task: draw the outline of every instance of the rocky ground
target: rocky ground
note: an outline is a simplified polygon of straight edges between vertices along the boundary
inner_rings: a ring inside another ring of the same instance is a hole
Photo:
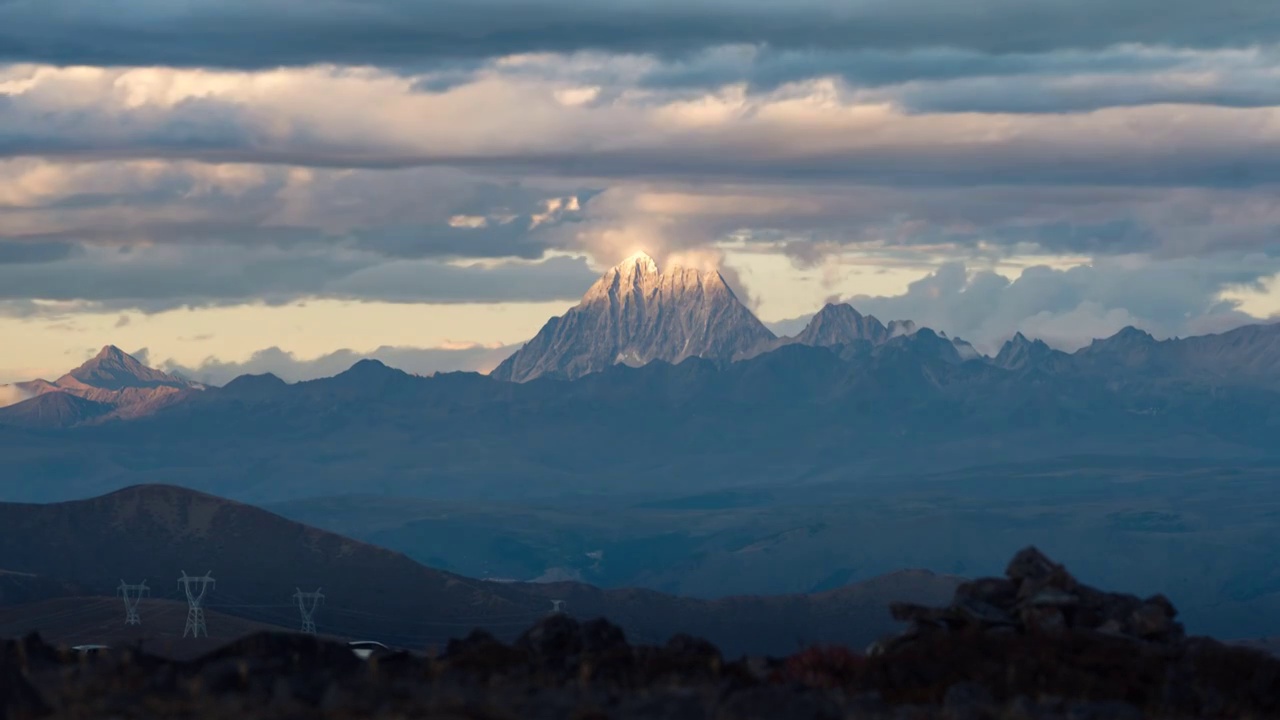
[[[838,647],[814,647],[787,658],[726,660],[712,644],[679,635],[663,646],[631,646],[618,628],[601,619],[582,623],[563,615],[549,616],[509,646],[479,632],[452,642],[438,658],[392,653],[361,661],[340,644],[288,634],[257,634],[190,662],[175,662],[124,649],[94,659],[49,646],[34,636],[0,645],[0,715],[6,718],[68,717],[311,718],[417,717],[490,719],[511,718],[656,718],[724,720],[762,718],[1023,718],[1280,718],[1280,660],[1262,652],[1184,636],[1172,604],[1161,596],[1146,599],[1104,592],[1083,585],[1034,549],[1016,555],[1005,576],[965,583],[947,608],[896,605],[894,615],[909,624],[905,633],[877,642],[865,654]]]

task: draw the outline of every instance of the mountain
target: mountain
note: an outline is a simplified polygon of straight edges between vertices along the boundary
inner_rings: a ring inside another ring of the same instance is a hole
[[[1103,375],[1132,382],[1207,382],[1217,385],[1257,385],[1275,389],[1280,388],[1280,323],[1243,326],[1220,334],[1163,340],[1158,340],[1145,331],[1129,326],[1107,338],[1094,340],[1090,345],[1070,355],[1065,371]]]
[[[1280,323],[1244,326],[1218,335],[1197,336],[1173,341],[1182,356],[1183,362],[1200,369],[1228,368],[1233,375],[1261,380],[1280,378]]]
[[[858,341],[866,341],[873,345],[880,345],[889,339],[894,333],[873,316],[864,316],[847,303],[835,304],[828,303],[813,317],[805,328],[793,338],[794,342],[805,345],[823,347],[829,347],[854,343]]]
[[[525,382],[544,375],[573,379],[619,364],[638,366],[657,360],[676,363],[693,356],[725,363],[775,336],[740,302],[719,273],[672,266],[662,273],[652,258],[640,252],[609,270],[588,290],[580,303],[562,316],[551,319],[533,339],[497,367],[490,376],[504,381]]]
[[[865,316],[846,303],[828,303],[812,317],[802,330],[795,335],[766,341],[740,354],[736,359],[740,360],[752,358],[788,345],[803,345],[812,347],[843,348],[842,354],[870,353],[896,339],[912,337],[921,330],[912,320],[895,320],[886,325],[873,316]],[[949,363],[981,358],[980,354],[966,341],[946,338],[945,332],[930,335],[945,338],[951,347],[945,350],[936,348]]]
[[[28,573],[21,573],[0,569],[0,606],[34,603],[50,599],[77,595],[83,593],[82,589],[73,584]],[[12,635],[0,629],[0,638]]]
[[[793,649],[797,637],[864,645],[895,627],[886,610],[890,601],[946,602],[960,579],[921,571],[897,573],[822,594],[694,600],[646,590],[604,590],[576,583],[533,585],[479,581],[425,567],[400,554],[292,522],[261,509],[176,487],[138,486],[88,500],[46,505],[0,504],[0,554],[12,572],[41,573],[73,583],[96,595],[109,597],[121,580],[133,583],[146,579],[154,599],[183,601],[177,577],[210,573],[215,580],[205,606],[211,611],[283,627],[296,627],[300,617],[290,598],[297,589],[321,588],[326,598],[316,620],[322,633],[371,638],[415,649],[438,646],[479,626],[509,638],[548,613],[553,600],[566,600],[577,617],[605,616],[624,626],[630,636],[659,642],[681,631],[704,635],[732,652],[781,653]],[[50,618],[19,608],[0,607],[0,625],[15,634],[37,629]],[[27,627],[16,627],[14,618],[33,616]]]
[[[992,364],[1003,369],[1015,371],[1025,370],[1043,366],[1047,363],[1069,357],[1066,353],[1053,349],[1041,340],[1030,340],[1019,332],[1002,346],[996,357],[991,360]]]
[[[52,391],[43,393],[17,404],[0,408],[0,425],[7,425],[37,429],[55,429],[72,427],[104,417],[116,409],[113,405],[88,399],[68,392]]]
[[[41,379],[14,384],[17,391],[34,397],[0,410],[0,423],[39,428],[66,427],[113,417],[126,418],[147,414],[179,398],[185,392],[202,389],[202,385],[148,367],[115,346],[107,345],[97,355],[53,382]]]
[[[229,396],[241,396],[249,398],[266,397],[274,394],[287,388],[288,384],[276,375],[269,373],[262,374],[238,376],[221,389]]]
[[[57,380],[54,385],[65,390],[73,389],[114,391],[118,392],[128,389],[150,389],[164,387],[180,389],[196,385],[145,366],[135,358],[116,347],[107,345],[96,356]]]
[[[72,581],[95,594],[109,596],[122,580],[135,583],[146,579],[156,599],[183,599],[177,580],[183,572],[198,576],[210,571],[216,582],[208,600],[211,609],[288,607],[295,589],[323,587],[329,611],[328,626],[354,635],[377,633],[389,638],[406,631],[401,621],[427,617],[437,624],[466,619],[480,624],[517,615],[530,619],[540,615],[544,605],[507,588],[428,569],[396,553],[295,523],[256,508],[209,495],[169,486],[136,486],[93,499],[45,505],[0,504],[0,554],[11,571],[31,573]],[[293,627],[297,611],[263,614],[253,618]]]

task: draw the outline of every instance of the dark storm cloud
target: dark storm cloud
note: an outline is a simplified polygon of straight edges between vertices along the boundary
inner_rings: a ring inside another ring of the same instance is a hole
[[[329,284],[323,291],[324,296],[397,302],[431,302],[444,303],[576,300],[599,276],[580,258],[556,257],[535,264],[505,263],[489,266],[462,266],[423,262],[399,262],[385,263],[359,271]]]
[[[319,251],[360,252],[385,258],[540,258],[557,243],[548,233],[579,218],[581,205],[597,192],[568,185],[559,188],[539,187],[513,181],[477,180],[449,170],[424,169],[370,173],[313,171],[291,185],[289,169],[273,167],[210,168],[189,163],[167,163],[159,170],[154,164],[96,163],[85,165],[51,165],[21,161],[6,174],[0,169],[0,189],[54,179],[53,190],[0,207],[0,263],[47,262],[68,258],[81,245],[116,248],[233,245],[263,249],[293,249],[305,255]],[[450,226],[455,217],[481,226]]]
[[[833,147],[821,153],[788,153],[770,142],[789,130],[780,126],[770,133],[756,129],[727,129],[718,135],[689,135],[648,145],[639,137],[635,149],[580,147],[512,153],[467,154],[427,153],[415,148],[391,149],[309,145],[284,138],[276,148],[237,144],[198,143],[191,146],[154,145],[150,136],[141,133],[109,151],[83,140],[78,151],[41,144],[0,146],[0,154],[57,156],[66,149],[68,160],[90,160],[116,157],[181,159],[215,163],[253,163],[370,170],[446,167],[506,175],[656,181],[675,179],[697,181],[822,182],[924,187],[1004,184],[1247,187],[1280,182],[1280,144],[1234,135],[1228,130],[1195,138],[1196,145],[1179,146],[1158,136],[1161,129],[1153,126],[1149,144],[1120,147],[1092,146],[1079,136],[1071,146],[1048,138],[1010,136],[997,144],[973,143],[911,147],[900,145]],[[451,234],[445,233],[437,244],[449,245]]]
[[[1155,250],[1165,238],[1150,224],[1145,224],[1132,217],[1090,222],[1078,220],[1035,221],[1025,217],[963,230],[906,219],[898,222],[884,222],[871,226],[869,236],[898,237],[903,245],[927,246],[947,245],[963,248],[972,248],[980,244],[1001,249],[1021,244],[1063,254],[1120,254]],[[804,261],[804,253],[813,251],[809,243],[793,240],[786,251]],[[839,239],[835,233],[818,231],[814,240]],[[1007,210],[1011,214],[1017,210],[1012,200]]]
[[[1194,57],[1186,52],[1160,48],[1125,47],[1086,52],[1068,50],[1035,54],[1017,53],[994,54],[948,47],[900,51],[872,50],[796,50],[749,46],[730,46],[711,49],[692,56],[672,59],[645,73],[640,82],[644,87],[696,89],[746,81],[755,90],[769,90],[786,83],[822,76],[837,76],[854,86],[875,88],[918,80],[943,81],[972,77],[1005,78],[1020,76],[1056,77],[1077,74],[1108,74],[1162,71],[1188,64]]]
[[[1005,83],[987,78],[902,84],[877,90],[800,88],[727,100],[699,98],[692,106],[658,92],[655,97],[600,105],[565,105],[553,98],[560,85],[535,79],[547,63],[530,65],[530,82],[489,80],[447,97],[408,92],[400,78],[315,69],[275,77],[279,93],[262,93],[250,76],[232,78],[224,95],[166,104],[153,89],[167,81],[186,87],[199,79],[174,79],[161,73],[16,73],[16,79],[31,86],[0,104],[0,155],[90,160],[134,158],[370,169],[460,168],[506,175],[657,179],[861,182],[887,185],[1070,184],[1249,186],[1280,180],[1280,152],[1263,105],[1280,98],[1272,81],[1274,66],[1259,60],[1237,76],[1205,60],[1174,76],[1060,77],[1018,76]],[[272,187],[265,183],[250,195],[224,195],[225,215],[271,210]],[[1174,101],[1205,103],[1216,99],[1239,107],[1197,106],[1172,113],[1161,107],[1124,107],[1105,114],[1063,115],[1060,110]],[[1020,111],[1021,115],[959,118],[923,112],[932,107],[949,110],[981,107]],[[177,180],[163,193],[186,198],[188,188]],[[89,205],[99,199],[88,195],[64,201]],[[453,232],[424,245],[455,243]],[[832,96],[819,105],[808,98],[818,91]],[[139,204],[167,197],[141,194]],[[530,215],[533,210],[514,208],[507,214]],[[332,105],[314,101],[332,94]],[[352,113],[355,102],[369,109]]]
[[[912,113],[961,112],[992,113],[1051,113],[1084,112],[1107,108],[1168,104],[1193,104],[1240,108],[1272,107],[1280,104],[1280,85],[1275,82],[1274,66],[1235,73],[1218,71],[1213,82],[1206,83],[1194,78],[1182,82],[1158,75],[1139,75],[1054,78],[1050,76],[992,77],[963,78],[944,82],[915,82],[871,95],[896,101]]]
[[[534,259],[541,257],[548,248],[544,239],[529,231],[530,216],[522,216],[512,221],[478,228],[445,226],[421,227],[382,227],[363,230],[354,236],[358,247],[391,257],[412,258],[444,256],[480,258],[511,257]]]
[[[7,314],[26,315],[42,312],[30,299],[91,302],[96,309],[158,312],[181,307],[225,306],[257,301],[283,304],[310,297],[352,300],[441,303],[543,301],[576,298],[597,276],[583,260],[561,257],[538,263],[499,263],[490,267],[454,265],[431,261],[390,261],[371,255],[318,250],[303,252],[225,245],[118,250],[91,248],[66,260],[30,265],[0,264],[0,303]]]
[[[54,262],[67,259],[75,252],[76,246],[70,243],[60,242],[23,242],[17,243],[0,241],[0,265],[22,265]]]
[[[159,114],[150,108],[139,108],[120,114],[107,124],[101,112],[82,107],[57,113],[55,123],[41,124],[42,119],[54,120],[45,109],[28,107],[21,95],[0,94],[0,118],[5,122],[0,128],[0,156],[89,156],[105,159],[130,156],[129,150],[140,135],[144,135],[157,156],[183,156],[251,146],[256,138],[242,106],[212,99],[197,98],[185,100]]]
[[[944,148],[865,147],[790,158],[755,157],[737,148],[704,146],[665,152],[532,153],[522,156],[458,159],[445,162],[511,172],[551,172],[567,177],[586,175],[605,178],[653,180],[676,177],[686,179],[730,182],[740,180],[851,183],[912,187],[989,184],[1099,185],[1242,187],[1280,183],[1280,146],[1264,145],[1254,148],[1232,147],[1229,140],[1220,148],[1185,148],[1183,153],[1151,147],[1132,147],[1126,151],[1080,148],[1070,149],[1043,143],[1025,143],[1014,141],[996,149],[976,146]]]
[[[248,0],[4,0],[0,2],[0,59],[64,64],[265,67],[318,63],[410,65],[435,58],[483,57],[526,52],[592,50],[677,54],[730,43],[760,43],[779,48],[846,48],[905,49],[924,47],[952,47],[991,52],[1039,52],[1065,48],[1099,48],[1126,42],[1219,48],[1274,40],[1280,33],[1280,16],[1266,0],[971,0],[791,0],[607,0],[593,4],[570,0]]]

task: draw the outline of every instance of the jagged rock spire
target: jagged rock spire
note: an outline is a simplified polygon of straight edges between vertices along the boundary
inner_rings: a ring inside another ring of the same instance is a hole
[[[694,356],[723,362],[774,337],[771,332],[739,301],[720,273],[673,266],[663,271],[650,256],[639,252],[606,271],[569,313],[550,320],[537,336],[493,371],[493,378],[521,382],[546,375],[573,379],[617,364],[642,365],[657,359],[675,363]]]

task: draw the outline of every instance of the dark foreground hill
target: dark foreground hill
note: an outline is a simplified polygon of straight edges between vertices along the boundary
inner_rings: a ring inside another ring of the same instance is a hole
[[[297,635],[265,634],[248,637],[190,662],[176,663],[125,650],[90,660],[48,646],[35,636],[0,644],[0,713],[12,719],[50,716],[240,718],[319,717],[336,718],[433,717],[444,718],[743,719],[833,720],[933,718],[1107,719],[1124,718],[1271,718],[1280,714],[1280,660],[1260,652],[1182,635],[1175,610],[1163,597],[1140,598],[1103,592],[1077,583],[1065,570],[1031,549],[1016,556],[1004,578],[987,578],[963,585],[947,608],[900,605],[895,611],[914,620],[908,632],[879,644],[870,655],[835,646],[814,646],[787,657],[729,660],[713,644],[683,634],[658,645],[634,644],[620,628],[602,619],[582,623],[561,614],[545,618],[508,645],[480,631],[449,643],[440,657],[387,654],[362,663],[344,646]]]
[[[898,573],[822,594],[699,600],[643,590],[604,590],[577,583],[549,585],[485,582],[425,567],[403,555],[294,522],[257,508],[175,487],[143,485],[89,500],[44,505],[0,504],[0,554],[9,570],[67,581],[76,593],[110,597],[120,583],[147,582],[155,599],[186,602],[177,582],[179,575],[211,573],[216,582],[205,601],[210,610],[279,627],[298,627],[301,616],[292,598],[296,591],[322,589],[326,599],[316,618],[319,631],[341,636],[378,639],[393,645],[418,649],[442,645],[449,638],[478,626],[508,640],[552,609],[554,600],[567,601],[566,609],[578,616],[614,617],[633,637],[649,640],[691,631],[712,638],[729,652],[784,652],[819,637],[862,646],[894,626],[884,613],[891,600],[936,602],[950,595],[958,579],[921,571]],[[22,611],[0,607],[0,624],[12,635],[35,631],[65,633],[58,617],[30,623],[5,623],[6,613]],[[210,635],[218,632],[211,618]]]
[[[33,603],[46,600],[83,594],[83,590],[75,584],[30,573],[16,572],[0,569],[0,606]]]
[[[90,645],[107,645],[113,648],[134,647],[155,655],[177,659],[192,659],[238,639],[260,632],[287,632],[294,629],[246,619],[212,609],[205,611],[209,635],[197,638],[183,637],[188,608],[186,603],[170,600],[144,599],[140,607],[141,625],[124,625],[124,609],[121,599],[98,596],[67,597],[15,606],[0,607],[0,637],[22,637],[38,627],[42,637],[52,644],[65,646]]]

